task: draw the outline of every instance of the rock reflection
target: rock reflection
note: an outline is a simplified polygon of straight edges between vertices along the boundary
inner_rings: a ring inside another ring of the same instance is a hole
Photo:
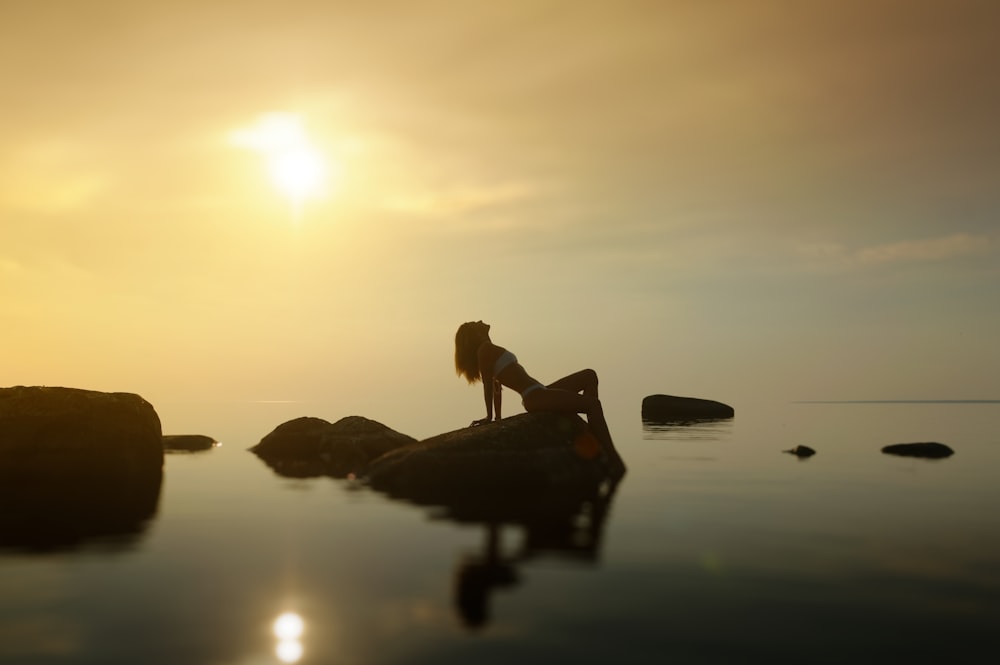
[[[652,420],[644,419],[642,423],[643,433],[643,438],[649,440],[718,440],[728,436],[731,432],[734,418],[686,418],[671,420]]]
[[[488,624],[490,617],[490,597],[493,591],[516,586],[520,580],[517,570],[517,564],[541,557],[556,557],[588,562],[598,562],[603,532],[612,498],[622,477],[608,477],[585,496],[568,497],[564,500],[537,504],[533,506],[510,504],[509,500],[499,498],[494,506],[488,507],[481,503],[471,509],[466,506],[447,506],[441,517],[461,522],[480,522],[486,528],[482,552],[464,558],[456,568],[454,595],[455,607],[464,625],[473,631]],[[520,548],[509,554],[505,554],[501,541],[505,526],[520,527],[524,532]]]
[[[139,541],[157,513],[163,477],[162,467],[133,473],[115,472],[99,473],[93,470],[77,473],[68,472],[57,478],[22,477],[5,479],[0,485],[0,551],[6,549],[39,553],[77,549],[89,545],[99,545],[108,549],[129,549]]]
[[[621,471],[597,479],[591,484],[562,487],[560,492],[519,492],[515,486],[499,491],[484,491],[474,494],[460,494],[431,502],[396,492],[394,498],[412,503],[433,506],[432,518],[449,520],[464,524],[481,524],[485,534],[481,551],[463,558],[456,568],[454,578],[454,604],[461,621],[470,630],[482,629],[490,621],[490,596],[496,590],[515,587],[521,581],[516,567],[524,562],[541,557],[558,557],[593,563],[599,560],[603,533],[612,499],[625,473]],[[508,526],[524,532],[520,546],[511,552],[504,552],[502,537]]]

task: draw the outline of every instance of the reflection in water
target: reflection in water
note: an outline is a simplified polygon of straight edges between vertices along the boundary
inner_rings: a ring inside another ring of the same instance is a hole
[[[0,484],[0,551],[8,548],[21,551],[42,552],[76,549],[92,543],[115,549],[128,549],[139,540],[158,511],[163,475],[162,468],[129,471],[93,468],[65,470],[50,477],[4,475]]]
[[[598,561],[602,534],[612,497],[621,477],[605,479],[589,494],[512,510],[509,501],[500,497],[491,509],[481,504],[471,511],[465,506],[449,506],[442,517],[461,522],[480,522],[486,528],[482,552],[465,558],[457,567],[454,580],[455,607],[464,625],[472,630],[484,627],[490,619],[489,602],[493,590],[515,587],[520,581],[516,567],[519,563],[543,556],[565,557],[591,562]],[[507,555],[502,547],[501,536],[505,525],[520,527],[524,532],[524,538],[519,550]]]
[[[277,657],[284,663],[296,663],[303,657],[304,649],[300,639],[304,631],[305,624],[301,616],[293,612],[286,612],[277,617],[273,624],[273,632],[278,641],[275,651]]]
[[[514,559],[505,559],[501,553],[499,530],[500,526],[494,523],[486,525],[486,539],[483,555],[467,557],[460,565],[456,573],[455,605],[464,623],[470,630],[482,627],[489,621],[489,595],[494,589],[515,586],[519,581],[514,565]]]
[[[590,495],[576,497],[571,500],[538,505],[518,513],[508,512],[503,519],[498,519],[499,512],[483,521],[486,531],[482,554],[468,557],[459,564],[455,577],[455,606],[465,626],[475,630],[486,625],[489,619],[489,597],[492,590],[516,586],[519,581],[516,569],[518,563],[542,556],[558,556],[593,562],[599,558],[601,539],[612,497],[621,479],[611,477],[601,482]],[[524,539],[520,549],[512,555],[504,555],[501,540],[502,527],[507,524],[523,527]],[[458,521],[478,521],[468,511],[451,509],[445,516]],[[503,509],[498,498],[498,512]]]
[[[732,431],[733,418],[720,419],[710,418],[708,419],[683,419],[667,421],[659,421],[643,420],[643,438],[647,440],[722,440],[729,437]]]
[[[283,640],[278,643],[275,654],[284,663],[296,663],[302,658],[303,652],[302,644],[297,640]]]

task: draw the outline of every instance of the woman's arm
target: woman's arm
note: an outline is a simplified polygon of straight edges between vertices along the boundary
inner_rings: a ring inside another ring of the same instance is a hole
[[[495,420],[497,421],[501,420],[502,392],[502,385],[498,379],[494,379],[493,401],[495,413]]]
[[[491,422],[493,418],[494,382],[491,376],[488,379],[484,376],[483,381],[484,399],[486,406],[487,415],[486,418],[474,420],[471,424],[471,426],[477,426]]]
[[[492,349],[494,348],[492,344],[484,343],[478,350],[478,358],[480,370],[480,376],[483,386],[484,400],[487,414],[486,418],[473,421],[472,425],[474,426],[490,422],[493,418],[494,392],[494,382],[492,356],[494,355]]]

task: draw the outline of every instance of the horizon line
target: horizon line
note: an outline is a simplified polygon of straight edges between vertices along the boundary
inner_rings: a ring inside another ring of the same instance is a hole
[[[802,404],[1000,404],[1000,399],[874,399],[870,400],[795,400],[791,403]]]

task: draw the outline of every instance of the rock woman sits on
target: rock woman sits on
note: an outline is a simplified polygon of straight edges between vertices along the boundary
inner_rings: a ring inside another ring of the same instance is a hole
[[[489,336],[490,326],[480,321],[463,323],[458,329],[455,339],[455,362],[457,374],[466,378],[470,384],[481,381],[483,385],[487,417],[471,422],[474,427],[501,418],[502,385],[521,394],[523,407],[529,412],[557,412],[586,414],[590,430],[605,450],[611,452],[614,448],[598,394],[598,376],[593,369],[585,369],[546,385],[528,375],[513,353],[493,343]]]

